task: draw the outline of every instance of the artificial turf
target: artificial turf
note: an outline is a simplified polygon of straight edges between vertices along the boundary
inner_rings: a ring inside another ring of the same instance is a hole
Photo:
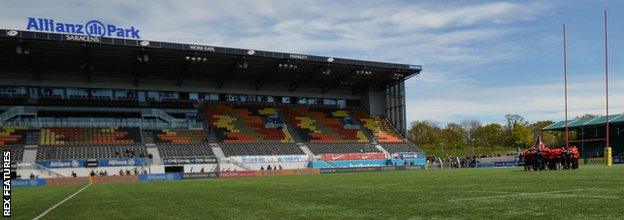
[[[605,167],[601,166],[583,166],[577,171],[563,171],[524,172],[517,168],[490,169],[420,170],[383,172],[349,173],[296,176],[274,176],[231,179],[209,179],[162,182],[93,185],[45,215],[42,219],[432,219],[622,219],[624,215],[624,166]],[[84,186],[50,186],[38,188],[21,188],[13,190],[13,219],[31,219]]]

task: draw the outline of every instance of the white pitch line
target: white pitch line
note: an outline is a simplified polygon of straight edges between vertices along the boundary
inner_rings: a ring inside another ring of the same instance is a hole
[[[34,220],[38,220],[44,216],[55,208],[59,206],[60,205],[73,197],[84,190],[90,186],[92,185],[90,184],[88,185],[87,185],[78,191],[61,201],[48,209],[36,217],[32,219]]]
[[[562,197],[574,197],[587,198],[591,198],[608,199],[619,199],[622,197],[608,196],[602,196],[588,195],[584,195],[566,194],[559,194],[555,193],[550,195],[554,195]]]
[[[488,196],[482,197],[464,198],[449,200],[451,202],[457,201],[474,200],[486,199],[499,198],[509,197],[522,196],[542,195],[545,194],[553,194],[565,192],[578,191],[592,189],[594,188],[582,188],[578,189],[571,189],[567,190],[549,191],[544,192],[526,193],[515,193],[506,195]]]
[[[336,190],[336,188],[354,188],[375,189],[386,189],[390,187],[388,186],[401,185],[399,184],[391,184],[387,185],[383,185],[379,186],[375,185],[330,185],[326,187],[297,187],[285,188],[281,188],[282,190],[295,191],[304,191],[325,190]],[[292,185],[290,184],[276,184],[279,185]]]
[[[477,190],[469,190],[464,192],[469,192],[486,193],[503,194],[508,194],[517,193],[515,192],[511,192],[497,191],[493,191]]]
[[[155,201],[152,199],[143,198],[145,199],[140,199],[122,200],[98,200],[94,201],[78,202],[74,202],[71,204],[80,204],[78,205],[87,204],[107,204],[111,203],[130,202],[139,202],[150,201]]]

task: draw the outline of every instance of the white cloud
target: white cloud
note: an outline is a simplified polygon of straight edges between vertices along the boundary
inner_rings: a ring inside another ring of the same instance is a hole
[[[526,20],[533,19],[535,15],[540,13],[549,9],[550,5],[537,2],[533,2],[526,4],[522,4],[507,2],[496,2],[473,6],[459,7],[444,7],[434,8],[408,7],[393,14],[387,18],[394,23],[406,27],[442,28],[451,27],[460,27],[478,24],[481,22],[496,23],[503,23],[521,20]]]
[[[124,25],[134,25],[140,28],[144,39],[177,42],[199,43],[211,45],[313,54],[424,65],[425,71],[421,76],[407,82],[409,86],[421,86],[434,87],[435,95],[408,103],[409,119],[432,119],[446,121],[464,117],[482,118],[486,115],[497,117],[508,112],[529,113],[536,118],[555,117],[557,98],[556,89],[544,85],[529,89],[521,86],[485,88],[480,86],[479,80],[460,73],[466,68],[512,60],[520,60],[535,56],[549,55],[550,50],[534,50],[535,47],[551,49],[557,38],[527,34],[538,30],[519,26],[514,24],[536,19],[551,11],[556,5],[545,1],[521,2],[469,2],[465,3],[394,1],[316,1],[310,0],[292,1],[270,0],[248,1],[132,1],[113,0],[103,1],[44,1],[0,1],[3,11],[0,18],[3,27],[24,29],[26,16],[39,16],[79,22],[89,19],[98,19]],[[528,98],[516,95],[528,92],[533,94]],[[578,100],[588,106],[592,104],[589,100]],[[408,89],[408,95],[420,95],[414,93]],[[524,39],[514,39],[520,35]],[[526,36],[532,38],[527,42]]]
[[[563,120],[564,114],[563,85],[559,82],[553,82],[536,85],[512,85],[489,87],[474,85],[460,85],[456,84],[446,87],[448,92],[444,93],[437,93],[435,97],[422,100],[415,98],[407,103],[408,121],[421,120],[434,120],[443,122],[458,121],[469,119],[487,119],[483,122],[502,122],[504,114],[519,114],[532,121],[541,120]],[[600,77],[579,77],[571,79],[569,86],[569,118],[587,113],[604,115],[605,109],[604,83]],[[610,111],[615,114],[624,112],[624,104],[616,100],[624,100],[624,80],[610,81]]]
[[[520,3],[500,2],[465,5],[434,4],[417,2],[386,1],[382,2],[338,1],[280,1],[276,0],[258,1],[166,1],[150,2],[113,0],[115,1],[69,1],[65,3],[32,1],[9,1],[1,3],[4,13],[0,17],[0,21],[12,28],[24,29],[26,16],[39,16],[78,21],[95,18],[126,25],[133,24],[140,27],[144,38],[158,40],[271,50],[339,56],[386,61],[426,64],[441,62],[456,63],[486,63],[516,55],[510,52],[504,54],[490,48],[481,48],[475,44],[490,41],[495,45],[497,39],[515,31],[499,27],[486,26],[532,19],[550,9],[552,4],[542,2]]]

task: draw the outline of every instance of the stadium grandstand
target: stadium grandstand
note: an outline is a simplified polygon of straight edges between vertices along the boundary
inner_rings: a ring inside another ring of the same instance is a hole
[[[258,170],[268,166],[290,169],[340,167],[383,166],[389,163],[423,165],[423,152],[405,138],[406,126],[404,81],[420,73],[422,66],[366,61],[298,54],[151,41],[10,30],[0,30],[0,147],[11,150],[18,175],[22,177],[34,174],[43,177],[70,176],[73,172],[86,177],[93,170],[111,172],[131,168],[153,173],[243,170]]]
[[[569,142],[571,146],[577,146],[581,153],[581,156],[585,158],[600,157],[604,157],[604,150],[606,143],[606,126],[607,116],[596,116],[598,117],[584,118],[579,118],[568,121],[568,127],[570,134],[570,140]],[[614,115],[610,115],[608,118],[610,128],[609,133],[610,144],[614,155],[619,155],[624,156],[624,114],[618,114]],[[552,131],[565,132],[566,121],[558,121],[542,129],[545,131]]]

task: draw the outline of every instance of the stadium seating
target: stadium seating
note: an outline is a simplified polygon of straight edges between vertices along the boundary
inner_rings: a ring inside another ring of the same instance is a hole
[[[295,130],[303,142],[324,143],[345,143],[354,142],[365,143],[370,141],[368,139],[364,134],[359,127],[354,125],[351,121],[349,114],[346,110],[338,109],[315,109],[299,106],[291,106],[287,107],[283,107],[287,120],[294,126]]]
[[[111,158],[119,157],[123,152],[130,151],[134,152],[134,156],[147,155],[147,151],[145,146],[141,144],[119,145],[67,145],[63,146],[47,145],[38,146],[36,160],[84,160],[88,159]]]
[[[0,95],[0,106],[16,106],[23,105],[27,104],[27,95],[12,95],[10,96],[6,95],[2,94],[4,95]]]
[[[205,118],[219,140],[225,143],[290,143],[293,139],[288,131],[283,128],[283,123],[279,116],[276,108],[264,106],[248,106],[211,103],[205,105],[203,112]]]
[[[256,143],[252,144],[234,143],[221,143],[220,146],[222,150],[226,156],[239,156],[262,155],[301,155],[305,154],[296,144],[292,143]]]
[[[309,143],[305,145],[316,155],[323,154],[333,154],[356,153],[380,153],[382,152],[370,143],[342,143],[338,144],[324,143]]]
[[[363,110],[356,110],[354,114],[359,119],[362,126],[366,129],[376,138],[378,143],[406,143],[400,134],[392,125],[388,120],[382,117],[369,117],[367,113]]]
[[[69,118],[83,118],[87,119],[92,118],[98,118],[121,119],[141,119],[141,114],[137,111],[120,112],[114,111],[101,111],[103,110],[95,111],[76,111],[76,109],[69,110],[63,109],[53,109],[51,110],[38,110],[36,115],[40,118],[62,119]],[[68,107],[71,108],[78,108],[76,107]]]
[[[134,98],[118,98],[117,100],[113,100],[107,96],[82,96],[74,95],[69,97],[69,99],[65,99],[58,95],[46,95],[48,96],[43,96],[38,99],[38,105],[43,106],[80,106],[103,107],[140,107],[139,102]]]
[[[27,135],[34,131],[23,127],[0,127],[0,145],[25,145],[25,139],[37,139],[39,146],[37,156],[38,160],[92,159],[116,157],[120,155],[115,152],[136,151],[136,155],[147,153],[143,143],[155,143],[164,161],[175,162],[198,159],[216,159],[215,155],[207,141],[217,141],[225,156],[282,155],[302,155],[306,153],[294,142],[300,140],[307,145],[313,154],[382,153],[370,142],[369,137],[373,137],[390,153],[421,151],[416,146],[404,141],[402,137],[389,121],[381,117],[371,117],[363,110],[357,110],[352,113],[348,110],[330,107],[290,105],[274,106],[238,103],[209,102],[204,104],[201,114],[207,125],[208,132],[202,130],[180,129],[141,130],[137,127],[45,127],[36,130],[36,135]],[[62,112],[42,111],[41,116],[53,118],[74,117],[93,117],[138,118],[137,113],[97,112]],[[89,102],[83,97],[72,97],[70,101]],[[176,117],[187,117],[182,114],[172,114]],[[50,100],[59,98],[50,95]]]
[[[207,143],[191,144],[180,144],[164,143],[160,143],[162,144],[157,144],[160,155],[163,160],[178,159],[208,158],[215,158],[214,152],[213,152],[211,147]]]
[[[42,106],[74,106],[70,104],[72,103],[71,102],[67,102],[65,99],[64,101],[60,95],[41,95],[38,100],[38,104]]]
[[[107,96],[70,96],[70,101],[69,99],[68,105],[77,106],[84,105],[88,106],[111,107],[139,107],[139,102],[135,99],[129,98],[125,98],[117,100],[111,100],[111,98]]]
[[[183,109],[191,109],[195,108],[194,103],[193,101],[187,100],[168,99],[164,99],[159,102],[160,101],[156,101],[153,99],[149,100],[148,101],[148,106],[151,108],[162,108]]]
[[[6,149],[11,150],[11,163],[14,164],[20,163],[22,161],[24,152],[24,146],[22,145],[1,145],[0,148],[1,150],[5,150]]]
[[[205,142],[206,136],[205,132],[202,130],[173,129],[172,129],[165,129],[161,130],[153,131],[155,143],[162,143],[183,144],[201,143]]]
[[[40,134],[40,144],[43,145],[125,145],[141,143],[140,129],[132,127],[115,128],[117,127],[51,127],[49,128],[42,128]]]
[[[24,141],[27,130],[25,127],[6,126],[4,127],[0,127],[0,146],[9,145],[24,144]]]

